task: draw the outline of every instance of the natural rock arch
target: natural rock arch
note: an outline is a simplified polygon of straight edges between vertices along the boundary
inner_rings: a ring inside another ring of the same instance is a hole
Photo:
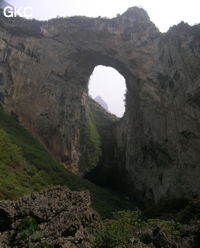
[[[122,176],[121,183],[131,195],[138,195],[143,199],[152,199],[156,202],[163,198],[190,198],[194,196],[199,196],[199,178],[200,170],[198,166],[200,159],[199,149],[200,145],[199,89],[200,85],[199,64],[200,59],[199,52],[200,47],[199,30],[199,25],[192,27],[184,23],[172,28],[165,34],[159,32],[144,10],[137,8],[131,8],[122,15],[112,19],[79,17],[56,19],[45,22],[29,21],[18,18],[12,21],[0,15],[0,80],[0,103],[4,110],[14,113],[25,127],[30,130],[63,165],[75,172],[83,175],[95,166],[95,161],[89,161],[81,162],[87,149],[83,141],[86,126],[85,117],[88,102],[87,93],[87,85],[90,74],[96,65],[100,64],[110,66],[116,69],[125,77],[127,86],[127,104],[126,113],[123,119],[115,128],[115,161],[120,161],[118,156],[123,157],[123,163],[115,165]]]

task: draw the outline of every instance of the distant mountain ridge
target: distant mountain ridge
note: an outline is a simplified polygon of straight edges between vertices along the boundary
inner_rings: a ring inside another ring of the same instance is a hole
[[[109,111],[107,103],[103,100],[101,96],[97,96],[94,100],[99,104],[107,111]]]
[[[0,8],[2,8],[2,9],[6,7],[7,6],[11,6],[9,3],[3,0],[1,0],[0,3]]]

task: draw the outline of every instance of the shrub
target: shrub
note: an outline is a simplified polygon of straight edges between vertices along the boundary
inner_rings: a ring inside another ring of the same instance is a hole
[[[94,122],[92,117],[90,113],[88,113],[90,112],[86,113],[86,119],[89,138],[90,142],[92,143],[96,150],[99,155],[101,152],[101,139],[99,134],[97,130]]]
[[[169,239],[176,239],[180,238],[180,228],[183,226],[180,223],[173,220],[168,220],[154,219],[150,219],[145,222],[147,223],[144,223],[146,226],[152,228],[154,226],[158,226],[162,229]]]
[[[38,248],[54,248],[55,246],[53,244],[43,243],[39,245]]]
[[[20,236],[20,240],[24,240],[24,241],[28,239],[34,232],[38,230],[38,226],[37,221],[33,218],[28,216],[28,217],[23,218],[18,228],[18,231]]]
[[[121,211],[113,212],[113,215],[114,219],[115,219],[121,222],[122,223],[126,224],[135,225],[133,226],[141,224],[141,211],[137,210],[138,211],[132,211],[128,210],[126,211]]]
[[[118,246],[123,247],[127,244],[128,240],[130,237],[130,233],[128,228],[129,227],[118,221],[111,221],[113,222],[103,223],[101,225],[97,231],[94,242],[93,247],[98,248],[114,248]]]
[[[0,163],[14,167],[22,163],[23,162],[23,158],[22,153],[19,147],[11,142],[11,141],[7,133],[2,129],[0,129]]]

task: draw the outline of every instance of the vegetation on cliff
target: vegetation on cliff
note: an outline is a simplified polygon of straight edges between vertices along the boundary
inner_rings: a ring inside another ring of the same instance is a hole
[[[95,125],[97,131],[101,139],[101,153],[99,157],[99,160],[97,164],[94,169],[89,172],[86,176],[89,180],[96,184],[108,188],[122,189],[121,184],[119,188],[119,177],[121,177],[121,172],[119,176],[118,167],[116,162],[116,140],[115,133],[116,125],[119,123],[120,119],[114,115],[108,112],[97,103],[93,99],[89,98],[89,110],[92,117],[93,125]],[[123,162],[122,158],[120,158],[120,162]]]
[[[112,157],[106,158],[106,160],[113,161],[113,152],[109,151],[113,149],[111,143],[113,143],[112,128],[114,123],[119,119],[113,115],[109,113],[93,100],[90,98],[88,98],[88,104],[86,110],[83,111],[83,120],[84,118],[83,124],[81,128],[81,140],[82,146],[81,167],[86,175],[97,168],[100,165],[103,169],[102,165],[105,164],[105,158],[109,153]],[[95,184],[99,184],[95,179],[94,181]],[[100,178],[102,175],[100,172],[99,174]],[[104,187],[106,185],[103,183]]]
[[[98,132],[91,113],[90,111],[86,112],[86,140],[88,148],[88,152],[87,156],[89,164],[92,164],[93,169],[97,164],[99,160],[99,158],[101,154],[101,138]],[[92,153],[92,157],[91,155]]]
[[[13,117],[0,110],[0,189],[0,199],[15,199],[22,195],[55,185],[66,185],[73,190],[89,190],[92,197],[92,203],[95,209],[97,209],[102,215],[107,216],[113,211],[125,208],[131,208],[131,203],[124,201],[124,197],[114,192],[109,191],[97,186],[82,178],[71,173],[53,159],[49,153],[45,150],[41,144],[37,141],[22,127],[18,123]]]
[[[47,178],[43,172],[38,170],[34,167],[29,165],[23,156],[23,153],[19,146],[14,143],[8,133],[1,128],[0,129],[0,187],[0,199],[12,199],[19,195],[24,194],[30,193],[32,191],[41,189],[49,185]]]
[[[198,234],[199,226],[199,205],[195,202],[185,207],[177,214],[171,214],[155,217],[151,214],[137,210],[133,211],[125,210],[132,207],[124,198],[114,193],[97,186],[69,172],[59,164],[55,162],[42,145],[35,140],[26,130],[19,125],[15,118],[1,111],[0,113],[0,199],[15,199],[22,195],[55,185],[65,185],[74,190],[83,190],[87,189],[91,192],[93,207],[104,217],[109,217],[109,219],[103,219],[92,232],[91,247],[99,248],[130,247],[134,244],[137,247],[164,247],[163,244],[167,247],[189,247],[187,242],[191,242],[197,248],[199,244]],[[100,133],[109,139],[106,133],[102,133],[106,120],[101,118],[105,115],[100,107],[94,104],[88,120],[88,129],[91,141],[98,147],[103,146],[100,142]],[[18,235],[18,240],[25,241],[37,234],[37,240],[40,236],[37,220],[29,216],[24,218],[19,226]],[[40,248],[55,248],[53,244],[41,242]],[[111,120],[107,119],[107,125],[115,124],[116,119]],[[35,244],[31,240],[30,245]],[[96,119],[101,116],[100,120]],[[183,239],[185,243],[182,243]]]

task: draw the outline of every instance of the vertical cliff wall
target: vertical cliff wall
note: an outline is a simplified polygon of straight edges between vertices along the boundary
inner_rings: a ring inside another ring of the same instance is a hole
[[[75,172],[83,175],[91,171],[97,165],[99,158],[98,147],[94,146],[93,140],[89,143],[84,141],[88,134],[88,117],[88,94],[88,80],[95,66],[100,65],[110,66],[118,70],[126,80],[127,91],[126,102],[126,111],[124,117],[116,126],[115,142],[116,146],[113,158],[116,162],[116,166],[121,175],[120,182],[129,193],[141,198],[157,202],[162,199],[199,197],[200,175],[199,163],[200,159],[199,99],[200,95],[200,75],[199,71],[200,59],[200,25],[192,26],[182,23],[163,34],[159,32],[144,10],[137,8],[131,8],[122,15],[112,19],[79,17],[64,18],[51,20],[47,22],[29,21],[20,18],[12,19],[6,19],[1,14],[0,21],[0,104],[4,110],[13,113],[24,126],[45,145],[48,150],[66,167]],[[90,160],[88,154],[96,154],[95,159]],[[88,159],[84,159],[87,152]]]

